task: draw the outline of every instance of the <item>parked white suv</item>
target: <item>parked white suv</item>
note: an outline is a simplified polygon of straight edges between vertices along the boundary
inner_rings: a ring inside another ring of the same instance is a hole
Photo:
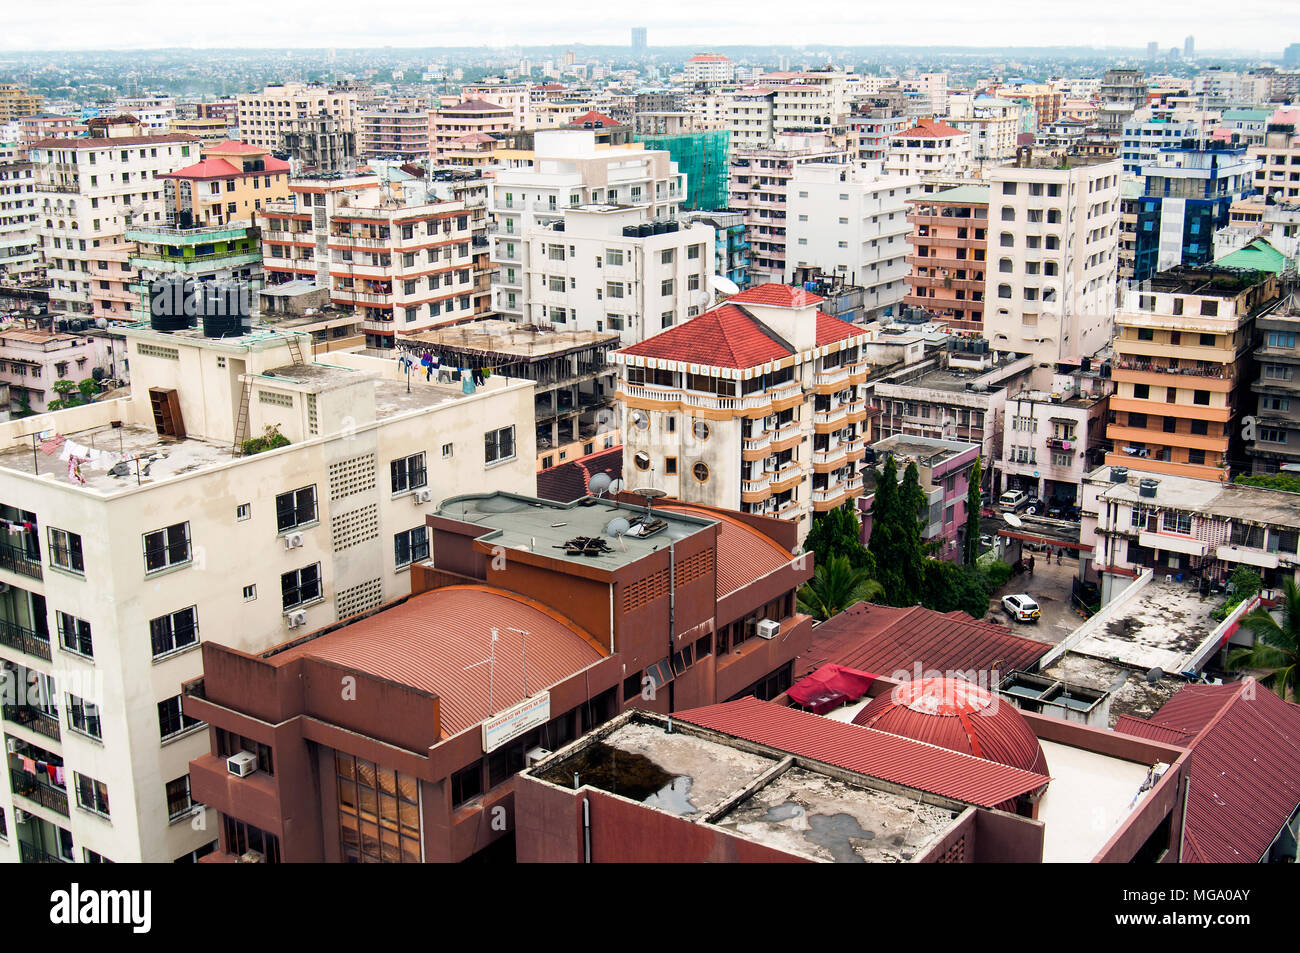
[[[1025,594],[1015,594],[1002,597],[1002,605],[1015,621],[1026,622],[1032,622],[1040,618],[1041,612],[1039,605],[1029,596]]]
[[[1028,499],[1028,494],[1021,490],[1007,491],[999,498],[999,505],[1002,510],[1014,512],[1024,505]]]

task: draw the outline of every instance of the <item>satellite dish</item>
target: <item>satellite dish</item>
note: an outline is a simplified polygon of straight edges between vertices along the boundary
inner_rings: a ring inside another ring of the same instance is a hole
[[[624,481],[621,479],[612,479],[610,484],[609,491],[612,494],[616,494],[620,492],[624,489]]]
[[[106,318],[101,317],[95,320],[96,327],[102,329],[108,327],[108,322]]]
[[[613,537],[619,537],[624,535],[630,530],[630,524],[627,519],[619,517],[613,519],[608,522],[605,528],[605,535]]]
[[[635,489],[631,491],[647,499],[661,498],[667,495],[666,491],[662,489],[649,487]]]
[[[738,294],[740,290],[739,286],[733,281],[726,277],[721,275],[715,275],[710,277],[708,282],[709,288],[719,295],[728,296]]]
[[[707,308],[712,302],[712,297],[708,291],[702,289],[694,293],[694,303],[702,309]]]
[[[609,491],[612,481],[608,474],[602,473],[597,473],[591,477],[588,488],[591,495],[598,496],[602,496]]]
[[[1014,514],[1008,513],[1004,515],[1004,521],[1010,526],[1014,528],[1019,528],[1023,527],[1023,522]]]
[[[1159,667],[1154,667],[1146,673],[1145,678],[1148,684],[1155,684],[1161,680],[1165,674],[1163,670]]]

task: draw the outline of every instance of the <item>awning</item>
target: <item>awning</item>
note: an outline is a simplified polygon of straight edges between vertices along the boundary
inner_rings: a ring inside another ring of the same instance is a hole
[[[997,535],[1006,538],[1058,547],[1078,551],[1091,551],[1095,548],[1091,545],[1069,540],[1058,539],[1050,536],[1025,532],[1016,532],[1005,529],[998,529]]]
[[[1207,550],[1207,544],[1202,541],[1159,533],[1143,531],[1139,535],[1139,544],[1144,547],[1156,550],[1186,554],[1196,556],[1204,556]]]
[[[826,664],[788,689],[788,696],[797,704],[818,714],[824,714],[844,704],[855,702],[867,692],[875,680],[876,675],[833,664]]]

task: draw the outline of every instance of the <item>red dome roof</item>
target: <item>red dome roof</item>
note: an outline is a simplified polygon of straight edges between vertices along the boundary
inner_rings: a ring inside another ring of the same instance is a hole
[[[854,719],[854,723],[1044,775],[1048,774],[1046,760],[1036,736],[1015,706],[977,685],[959,679],[932,677],[904,683],[894,690],[873,699]]]

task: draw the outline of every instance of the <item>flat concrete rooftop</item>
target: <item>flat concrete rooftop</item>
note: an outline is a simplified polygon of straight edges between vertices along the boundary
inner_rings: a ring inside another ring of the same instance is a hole
[[[484,532],[499,531],[488,542],[512,549],[521,549],[558,559],[565,559],[609,571],[618,569],[674,542],[682,540],[713,525],[713,521],[655,507],[650,518],[664,522],[661,530],[645,538],[609,535],[606,530],[612,520],[619,519],[631,522],[648,514],[642,505],[616,504],[610,501],[558,503],[504,493],[480,496],[461,496],[444,501],[436,515],[450,519],[484,526]],[[568,555],[565,544],[577,537],[599,538],[609,550],[595,555]]]
[[[1105,661],[1116,662],[1143,672],[1157,667],[1166,672],[1176,674],[1181,671],[1183,659],[1205,640],[1219,624],[1210,614],[1218,605],[1215,599],[1204,597],[1184,584],[1159,582],[1152,580],[1128,606],[1101,631],[1081,641],[1070,650],[1074,653]]]
[[[443,349],[481,354],[488,357],[506,355],[527,358],[540,358],[605,344],[616,346],[620,340],[618,334],[577,331],[542,331],[501,319],[427,330],[403,336],[402,340],[436,349]]]

